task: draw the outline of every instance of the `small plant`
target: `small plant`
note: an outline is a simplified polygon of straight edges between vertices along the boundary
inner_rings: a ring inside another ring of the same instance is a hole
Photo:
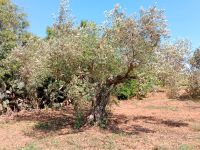
[[[49,122],[41,122],[43,123],[38,123],[35,127],[36,129],[43,130],[50,130],[48,129],[52,128]]]
[[[54,146],[58,146],[59,145],[59,141],[55,139],[55,140],[52,141],[52,143]]]
[[[84,120],[83,116],[81,112],[76,112],[76,116],[74,126],[75,129],[79,129],[83,126],[84,122]]]
[[[26,146],[25,147],[20,149],[21,150],[41,150],[34,144],[30,144]]]
[[[177,149],[180,150],[194,150],[194,147],[191,145],[187,144],[184,144],[180,145],[181,146]]]

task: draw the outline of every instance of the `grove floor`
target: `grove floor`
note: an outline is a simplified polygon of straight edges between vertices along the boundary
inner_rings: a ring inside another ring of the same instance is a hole
[[[177,100],[167,99],[165,93],[156,93],[143,100],[136,100],[134,99],[126,101],[120,101],[119,105],[112,108],[112,113],[107,129],[101,129],[97,127],[85,127],[80,130],[74,130],[72,127],[74,123],[74,118],[70,108],[67,112],[61,111],[46,111],[22,112],[9,116],[0,116],[0,150],[78,150],[83,150],[81,149],[94,150],[107,149],[116,150],[120,149],[125,150],[131,149],[144,150],[200,150],[200,103],[187,100]]]

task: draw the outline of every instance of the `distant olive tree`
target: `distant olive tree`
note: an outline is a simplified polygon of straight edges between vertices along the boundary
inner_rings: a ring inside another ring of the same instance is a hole
[[[0,3],[0,60],[6,57],[6,56],[11,50],[13,48],[18,44],[24,44],[24,41],[25,43],[28,35],[29,37],[29,33],[25,30],[29,24],[26,20],[26,15],[22,12],[21,12],[17,6],[13,4],[10,0],[1,0]]]
[[[157,51],[156,54],[156,62],[154,66],[155,67],[154,69],[156,73],[156,75],[159,79],[161,82],[162,86],[166,87],[168,91],[167,95],[171,98],[175,98],[179,97],[179,92],[182,87],[187,84],[188,73],[187,62],[188,57],[191,49],[191,45],[189,41],[187,40],[179,40],[173,43],[163,43]]]
[[[193,55],[190,60],[191,67],[189,79],[189,92],[192,97],[197,98],[195,97],[200,97],[200,49],[196,49],[194,53],[193,54]]]
[[[190,63],[194,69],[198,69],[196,70],[200,69],[200,48],[199,48],[197,49],[196,49],[190,61]]]

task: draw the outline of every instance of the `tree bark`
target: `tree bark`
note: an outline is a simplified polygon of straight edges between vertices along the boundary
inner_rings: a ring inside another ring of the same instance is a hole
[[[110,95],[112,88],[112,86],[103,85],[98,92],[95,97],[95,100],[94,100],[90,116],[89,115],[89,119],[90,123],[91,121],[96,122],[101,122],[106,116],[106,107],[109,101]]]

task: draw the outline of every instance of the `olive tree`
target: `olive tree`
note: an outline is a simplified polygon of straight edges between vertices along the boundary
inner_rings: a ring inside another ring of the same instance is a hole
[[[93,100],[93,104],[89,118],[94,121],[98,121],[102,120],[105,116],[105,109],[109,101],[110,95],[112,90],[117,84],[121,83],[125,80],[130,79],[137,79],[137,69],[142,67],[151,61],[155,49],[159,44],[161,38],[167,35],[166,25],[166,21],[162,11],[157,9],[156,7],[152,7],[147,10],[141,10],[139,16],[133,16],[129,17],[117,6],[112,10],[107,13],[107,19],[103,26],[97,27],[93,24],[88,27],[82,29],[83,41],[80,43],[84,45],[80,47],[83,51],[82,55],[83,59],[81,68],[85,68],[88,72],[88,76],[98,85],[96,91],[95,96]]]
[[[22,47],[20,46],[13,50],[9,60],[16,60],[20,62],[19,73],[20,75],[25,77],[28,84],[36,84],[46,77],[50,76],[56,80],[64,81],[69,87],[73,87],[73,92],[68,93],[78,94],[80,99],[83,99],[87,94],[92,102],[90,112],[88,116],[89,121],[100,122],[106,117],[106,107],[109,102],[111,92],[115,86],[123,82],[128,79],[138,79],[137,70],[145,66],[152,61],[157,47],[159,47],[161,40],[168,35],[167,28],[164,12],[154,7],[152,7],[146,10],[142,9],[138,15],[134,16],[127,16],[125,12],[117,6],[112,10],[107,12],[105,21],[102,25],[98,25],[93,22],[86,22],[81,26],[74,26],[71,18],[66,20],[61,17],[65,22],[61,21],[56,23],[53,28],[54,34],[46,40],[30,40],[27,45]],[[84,84],[84,88],[80,88],[79,80]],[[88,90],[90,86],[92,90]],[[76,86],[73,85],[74,82]]]
[[[92,50],[95,55],[93,55],[94,59],[89,65],[91,70],[90,73],[92,77],[97,78],[96,81],[98,81],[99,87],[96,93],[93,108],[90,117],[97,121],[102,120],[105,115],[105,109],[109,101],[110,94],[113,88],[118,84],[129,78],[136,79],[137,77],[137,68],[141,68],[151,61],[156,47],[159,45],[161,38],[167,35],[166,24],[165,18],[162,11],[157,9],[156,7],[152,7],[147,10],[142,9],[138,17],[134,16],[128,17],[123,11],[122,12],[118,6],[114,8],[114,9],[107,13],[107,19],[104,27],[103,28],[103,32],[95,49]]]
[[[13,48],[18,44],[24,44],[26,41],[27,36],[29,36],[29,33],[25,30],[28,25],[29,25],[25,18],[26,16],[20,9],[9,0],[1,0],[0,3],[0,60],[6,57],[6,56],[11,50]]]
[[[192,56],[190,60],[191,67],[190,69],[189,84],[189,94],[193,97],[195,98],[200,96],[200,49],[196,49]]]
[[[197,49],[196,49],[190,61],[190,63],[194,69],[198,69],[196,70],[200,69],[200,48],[199,48]]]
[[[180,95],[178,93],[182,86],[187,84],[188,70],[187,65],[187,61],[189,53],[191,49],[191,43],[187,40],[179,40],[173,43],[168,42],[161,45],[159,49],[157,49],[156,56],[156,65],[154,65],[156,74],[164,87],[168,88],[168,93],[167,93],[170,98],[176,98]]]

